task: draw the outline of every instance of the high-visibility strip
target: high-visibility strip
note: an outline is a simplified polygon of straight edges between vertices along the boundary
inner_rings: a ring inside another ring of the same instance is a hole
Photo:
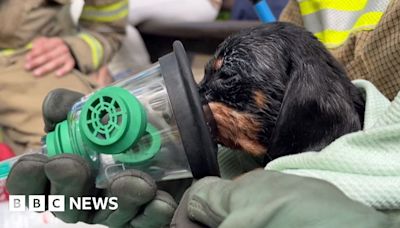
[[[332,9],[344,11],[359,11],[364,9],[368,2],[368,0],[305,0],[303,1],[299,1],[299,5],[301,12],[303,16],[306,15],[314,13],[320,10],[327,9]],[[375,0],[370,0],[370,1],[374,1]]]
[[[102,61],[104,53],[103,47],[99,41],[91,35],[87,33],[80,33],[79,36],[82,39],[88,44],[91,50],[92,60],[93,65],[95,69],[97,69]]]
[[[100,5],[96,6],[92,5],[86,5],[84,6],[85,10],[92,11],[114,11],[127,6],[129,1],[127,0],[121,0],[117,2],[112,4],[104,5]]]
[[[19,49],[4,49],[0,51],[0,52],[2,56],[10,56],[14,54]]]
[[[391,0],[343,0],[339,1],[333,0],[297,0],[300,6],[300,10],[302,15],[305,28],[311,32],[322,42],[329,48],[337,47],[344,43],[352,33],[364,30],[372,30],[378,25]]]
[[[8,57],[14,55],[15,53],[24,51],[32,49],[32,43],[28,43],[28,44],[23,47],[24,48],[14,49],[0,49],[0,56],[3,56]]]
[[[333,48],[336,47],[345,42],[350,35],[351,33],[356,32],[362,30],[370,30],[374,29],[376,25],[376,21],[379,21],[383,14],[382,12],[373,12],[365,14],[359,18],[355,24],[352,29],[342,31],[336,30],[332,30],[328,29],[321,32],[315,33],[314,35],[329,48]]]
[[[88,6],[85,5],[82,12],[80,19],[93,21],[104,22],[110,22],[123,19],[124,18],[128,15],[129,11],[128,4],[128,0],[122,0],[113,4],[97,6],[88,5]]]
[[[307,30],[313,33],[317,33],[322,31],[326,29],[343,31],[352,29],[360,18],[366,13],[379,12],[385,12],[390,0],[381,0],[378,2],[370,1],[364,9],[365,10],[355,12],[341,11],[328,9],[318,11],[312,14],[306,15],[303,16],[303,22]],[[372,21],[377,19],[371,19]]]

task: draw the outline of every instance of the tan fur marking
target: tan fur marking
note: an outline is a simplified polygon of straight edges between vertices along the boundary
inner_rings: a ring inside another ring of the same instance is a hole
[[[222,58],[218,58],[214,60],[213,64],[213,68],[216,72],[217,71],[222,67],[223,63],[223,59]]]
[[[209,104],[215,120],[217,124],[218,132],[218,139],[219,143],[231,148],[236,149],[242,149],[255,156],[260,156],[266,153],[266,148],[257,141],[257,134],[261,129],[261,125],[249,114],[239,112],[221,103],[213,102]]]
[[[265,108],[265,107],[267,104],[267,100],[262,91],[259,90],[254,93],[254,97],[253,98],[258,108]]]

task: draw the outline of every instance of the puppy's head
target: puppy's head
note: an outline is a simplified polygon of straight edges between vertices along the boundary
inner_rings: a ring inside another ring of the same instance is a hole
[[[358,91],[351,83],[342,68],[313,35],[303,29],[287,23],[274,23],[245,30],[228,38],[220,45],[214,56],[206,66],[204,79],[200,83],[200,93],[211,108],[218,127],[218,142],[232,148],[241,149],[258,156],[268,154],[270,158],[292,153],[296,153],[311,149],[316,150],[320,149],[341,135],[361,128],[363,108],[362,98]]]

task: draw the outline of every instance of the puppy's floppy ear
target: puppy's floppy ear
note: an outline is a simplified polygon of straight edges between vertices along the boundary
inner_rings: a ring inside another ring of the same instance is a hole
[[[292,64],[288,69],[289,76],[284,96],[276,124],[271,136],[269,147],[269,156],[273,159],[285,155],[298,153],[311,150],[318,151],[343,134],[361,129],[360,118],[354,107],[351,89],[352,84],[338,63],[327,61],[323,61],[314,57],[310,57]]]

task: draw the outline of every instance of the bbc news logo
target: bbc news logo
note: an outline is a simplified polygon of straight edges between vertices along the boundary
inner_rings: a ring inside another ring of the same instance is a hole
[[[22,212],[26,210],[36,212],[43,212],[47,210],[51,212],[64,212],[66,209],[71,210],[104,210],[108,209],[113,211],[118,209],[118,197],[106,197],[102,198],[96,197],[69,197],[69,202],[66,206],[65,195],[51,195],[47,196],[41,195],[29,195],[26,199],[25,195],[9,195],[9,210],[15,212]],[[25,208],[27,204],[28,208]]]

